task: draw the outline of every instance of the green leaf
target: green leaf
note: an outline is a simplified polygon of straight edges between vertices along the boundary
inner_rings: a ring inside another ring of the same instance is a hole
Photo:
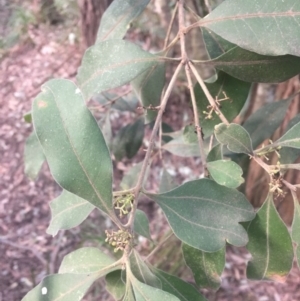
[[[45,160],[45,156],[42,149],[39,141],[37,138],[35,131],[33,131],[27,139],[26,139],[24,151],[24,157],[25,173],[31,180],[35,180],[38,175],[41,168]]]
[[[30,123],[32,123],[32,116],[31,111],[26,113],[25,113],[23,117],[25,122]]]
[[[183,138],[187,143],[194,144],[198,142],[197,133],[194,125],[187,125],[189,126],[185,126],[183,132]]]
[[[291,102],[291,98],[287,99],[265,105],[250,116],[243,125],[243,126],[249,134],[251,138],[252,142],[254,148],[258,147],[264,140],[270,138],[274,132],[279,126],[282,122],[286,114],[286,112]]]
[[[127,125],[120,130],[117,134],[113,141],[113,152],[117,160],[121,160],[125,156],[130,159],[134,157],[142,145],[143,140],[144,136],[144,121],[142,117],[132,124]]]
[[[245,49],[265,55],[277,55],[290,54],[300,56],[299,43],[300,45],[300,39],[297,34],[299,28],[300,18],[300,3],[296,0],[274,1],[256,0],[255,5],[251,2],[246,2],[243,0],[232,0],[221,3],[216,9],[200,22],[200,26],[206,27],[230,42],[235,44]]]
[[[103,136],[94,118],[85,105],[84,101],[75,84],[68,80],[56,79],[47,82],[42,88],[42,92],[35,98],[32,111],[33,115],[33,121],[36,133],[44,152],[52,174],[58,184],[66,190],[88,201],[111,216],[115,216],[112,203],[112,165],[110,155]]]
[[[293,220],[291,228],[292,228],[291,234],[293,242],[296,243],[296,248],[295,253],[297,261],[298,267],[300,266],[300,205],[297,196],[295,192],[292,192],[292,195],[294,203],[294,209]]]
[[[131,283],[127,284],[126,285],[126,289],[124,297],[122,301],[136,301],[136,299],[134,295],[133,289]]]
[[[84,221],[91,212],[95,207],[90,203],[83,199],[65,190],[64,189],[60,196],[51,201],[50,206],[52,216],[49,227],[47,229],[46,233],[55,236],[59,230],[63,230],[70,229],[77,226]]]
[[[247,235],[243,228],[238,222],[248,221],[254,218],[255,214],[252,207],[243,194],[235,190],[220,185],[209,179],[202,179],[194,181],[188,182],[177,188],[169,192],[161,194],[147,194],[149,197],[157,202],[164,212],[169,223],[176,236],[185,243],[198,249],[209,252],[216,252],[224,246],[226,241],[236,246],[242,246],[246,244],[248,240]]]
[[[204,252],[189,246],[190,245],[183,244],[182,249],[184,257],[186,263],[192,271],[194,276],[195,281],[199,287],[204,288],[216,290],[220,287],[221,283],[221,275],[224,269],[225,265],[225,247],[216,252],[210,253]]]
[[[242,178],[243,171],[239,165],[232,161],[226,160],[217,160],[219,161],[208,162],[207,165],[208,170],[211,176],[218,184],[226,186],[230,188],[236,188],[240,186],[244,181],[243,176]]]
[[[152,240],[151,237],[149,227],[149,222],[146,214],[142,211],[138,209],[136,211],[134,222],[134,230],[137,234]]]
[[[68,273],[77,274],[84,274],[97,273],[99,278],[100,277],[120,268],[122,264],[114,264],[115,260],[103,252],[99,249],[94,247],[83,247],[72,252],[65,256],[63,260],[59,269],[59,274],[64,274]]]
[[[217,144],[217,145],[213,147],[210,151],[207,156],[207,162],[211,162],[219,160],[221,160],[223,159],[222,146],[221,144]]]
[[[293,247],[290,235],[285,225],[278,214],[273,202],[273,196],[270,192],[265,202],[258,212],[254,220],[247,224],[247,230],[249,237],[249,241],[247,248],[252,256],[252,260],[249,262],[247,270],[247,277],[251,279],[255,279],[259,280],[263,279],[282,280],[289,272],[292,266],[293,258]]]
[[[173,154],[182,157],[198,157],[200,156],[199,145],[198,143],[191,143],[187,142],[185,138],[184,138],[182,134],[180,137],[175,138],[162,146],[163,149],[168,151]]]
[[[288,147],[284,147],[279,150],[280,158],[280,163],[283,164],[291,164],[295,162],[296,160],[300,155],[300,150]],[[296,124],[300,122],[300,114],[298,114],[291,120],[287,126],[286,131],[286,132],[290,129]]]
[[[173,178],[167,170],[168,169],[163,168],[162,173],[161,179],[160,181],[159,192],[161,193],[169,191],[173,189],[178,186],[176,182],[174,176]]]
[[[300,73],[300,58],[295,56],[288,55],[280,56],[265,56],[243,49],[239,47],[235,47],[219,57],[207,63],[207,65],[212,66],[219,70],[223,71],[232,76],[246,82],[256,82],[267,83],[282,82]]]
[[[114,0],[102,16],[100,26],[97,34],[97,38],[96,43],[98,43],[108,39],[122,39],[126,33],[128,29],[130,24],[145,8],[148,4],[150,0]]]
[[[245,103],[247,99],[250,90],[251,84],[244,82],[232,77],[224,72],[219,72],[218,78],[215,82],[211,83],[207,83],[207,87],[214,99],[220,100],[220,109],[229,122],[230,122],[239,114]],[[219,124],[221,120],[217,114],[214,111],[210,120],[204,112],[209,113],[210,110],[209,103],[206,97],[199,84],[195,85],[195,93],[199,115],[201,127],[205,135],[205,136],[209,136],[213,133],[215,125]]]
[[[135,91],[137,96],[143,104],[144,108],[151,107],[156,107],[160,105],[161,94],[165,84],[165,76],[166,68],[164,62],[157,62],[156,64],[133,80],[131,83]],[[149,123],[155,119],[157,115],[158,109],[145,109],[145,118],[147,123]]]
[[[110,120],[110,116],[109,111],[104,117],[104,118],[100,120],[99,125],[106,142],[106,143],[109,147],[111,145],[112,135],[112,129]]]
[[[159,279],[153,274],[149,268],[140,257],[137,251],[133,250],[129,258],[130,265],[131,271],[135,278],[136,278],[140,281],[146,284],[154,287],[161,288],[161,283]]]
[[[279,139],[274,143],[274,145],[284,147],[288,147],[300,149],[300,122],[295,125],[289,130]]]
[[[136,301],[159,301],[157,300],[166,301],[181,301],[176,296],[172,295],[169,293],[162,290],[145,284],[139,281],[133,277],[131,277],[131,279]]]
[[[228,125],[222,124],[218,124],[220,125],[215,126],[215,135],[218,141],[223,144],[227,145],[228,149],[233,152],[238,153],[243,153],[251,155],[253,154],[252,142],[248,133],[243,127],[237,124],[232,124]]]
[[[217,35],[213,32],[209,30],[204,27],[201,28],[201,29],[205,44],[206,48],[208,54],[211,59],[214,59],[224,54],[234,48],[237,47],[236,45],[231,43]]]
[[[82,64],[78,71],[77,80],[86,100],[90,99],[94,95],[103,91],[121,86],[131,81],[137,76],[153,66],[160,60],[157,56],[151,54],[143,50],[138,46],[127,41],[121,40],[107,40],[91,47],[86,51],[82,61]]]
[[[115,300],[119,300],[124,296],[126,287],[125,288],[125,283],[123,282],[121,274],[122,274],[122,271],[121,270],[117,270],[106,275],[105,279],[106,283],[106,288],[109,293],[113,296]]]
[[[96,274],[57,274],[45,277],[42,282],[28,293],[21,301],[52,301],[56,300],[63,301],[80,301],[94,281],[100,277]]]
[[[179,278],[169,274],[157,269],[153,269],[154,274],[159,278],[162,284],[162,289],[167,292],[179,298],[180,301],[206,301],[206,300],[197,290],[194,286],[184,281]]]

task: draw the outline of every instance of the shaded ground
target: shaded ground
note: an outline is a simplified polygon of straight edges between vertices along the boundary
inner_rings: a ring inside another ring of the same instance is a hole
[[[52,28],[43,30],[31,29],[29,33],[30,39],[26,44],[14,48],[2,61],[0,67],[0,205],[0,301],[15,301],[20,299],[47,274],[55,272],[63,256],[70,251],[85,243],[96,243],[101,247],[102,241],[98,238],[99,230],[93,232],[93,228],[98,230],[103,219],[95,213],[91,214],[93,222],[87,221],[79,228],[69,231],[62,232],[54,239],[45,233],[50,219],[50,213],[48,202],[59,194],[60,188],[54,183],[45,165],[36,183],[29,181],[24,174],[22,159],[25,139],[31,131],[31,126],[23,121],[23,115],[30,110],[32,98],[40,91],[41,84],[52,77],[61,77],[74,79],[82,53],[78,45],[72,46],[67,43],[67,39],[57,39],[61,34],[61,28]],[[300,272],[294,268],[284,284],[265,282],[250,282],[245,279],[245,262],[249,260],[246,251],[230,248],[222,285],[218,293],[204,292],[210,300],[293,301],[300,300]],[[93,294],[86,300],[109,300],[108,296],[99,285],[94,288],[95,295],[102,296],[93,298]],[[172,116],[178,116],[178,106],[174,105],[168,108],[173,112]],[[157,226],[152,222],[151,227],[157,231]],[[176,169],[180,170],[181,163],[177,163]],[[121,164],[117,167],[126,169],[125,165]],[[191,277],[185,270],[184,276]],[[173,161],[174,165],[179,160],[175,158]],[[155,213],[156,218],[162,213]],[[165,228],[163,223],[159,230]]]

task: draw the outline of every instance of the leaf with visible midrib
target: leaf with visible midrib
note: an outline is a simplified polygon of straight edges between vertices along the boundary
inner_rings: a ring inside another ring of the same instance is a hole
[[[225,247],[216,252],[210,253],[199,250],[189,246],[190,245],[183,244],[182,249],[184,257],[186,263],[192,271],[194,276],[195,281],[199,287],[217,290],[221,284],[221,275],[224,269],[225,265]]]
[[[122,39],[126,33],[128,29],[128,25],[143,11],[148,4],[150,0],[114,0],[104,13],[101,18],[101,22],[98,30],[96,43],[98,43],[108,39]]]
[[[284,147],[288,147],[300,149],[300,122],[295,125],[289,130],[279,139],[274,143],[274,145]]]
[[[69,191],[88,201],[111,216],[115,216],[112,203],[112,164],[109,152],[102,134],[94,118],[86,106],[79,90],[74,83],[68,80],[56,79],[47,82],[42,88],[42,92],[34,99],[32,113],[35,130],[50,168],[52,174],[54,178],[60,186]]]
[[[107,40],[90,47],[85,53],[81,65],[78,71],[77,80],[80,87],[86,100],[90,99],[94,95],[102,92],[106,90],[118,87],[130,82],[131,80],[151,67],[161,60],[160,58],[143,50],[138,46],[130,42],[122,40]]]
[[[248,278],[260,280],[264,279],[283,280],[287,275],[292,267],[293,257],[293,247],[290,235],[286,226],[280,217],[273,203],[273,196],[270,192],[265,202],[257,213],[255,219],[245,225],[249,236],[249,242],[246,246],[252,256],[252,258],[247,267],[247,274]]]
[[[255,214],[252,207],[243,194],[237,191],[218,184],[212,180],[208,179],[202,179],[194,181],[188,182],[173,190],[162,194],[147,194],[149,197],[157,202],[164,212],[169,223],[176,236],[185,243],[195,248],[209,252],[216,252],[224,246],[226,241],[236,246],[242,246],[246,244],[248,240],[246,233],[239,222],[248,221],[254,218]]]
[[[223,124],[218,124],[220,125],[215,126],[215,135],[218,141],[223,144],[227,145],[229,150],[236,153],[243,153],[251,155],[253,154],[253,150],[252,143],[251,139],[247,131],[241,126],[237,124],[231,124],[227,125]]]
[[[40,284],[30,291],[21,301],[58,301],[80,301],[94,281],[98,278],[98,274],[77,274],[79,275],[71,274],[56,274],[45,277]]]
[[[265,0],[248,1],[240,0],[230,0],[222,3],[205,18],[199,21],[199,25],[208,28],[225,39],[245,49],[265,55],[279,55],[290,54],[300,56],[300,37],[298,33],[300,21],[300,2],[297,0],[287,0],[283,1]]]
[[[51,235],[55,236],[59,230],[63,230],[70,229],[77,226],[86,219],[86,218],[91,212],[95,207],[89,202],[65,190],[64,189],[60,196],[53,200],[52,200],[50,204],[51,214],[52,215],[49,227],[48,227],[46,232]]]

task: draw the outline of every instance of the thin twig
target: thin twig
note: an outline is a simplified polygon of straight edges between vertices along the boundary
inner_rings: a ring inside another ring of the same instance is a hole
[[[205,175],[207,172],[207,170],[206,165],[207,167],[206,156],[204,150],[204,145],[201,126],[199,120],[198,110],[196,102],[196,100],[191,77],[191,72],[189,67],[189,63],[185,66],[186,76],[188,81],[188,85],[191,97],[193,109],[194,117],[195,128],[197,135],[201,158]]]
[[[179,4],[178,13],[179,31],[180,42],[181,48],[181,52],[183,64],[187,64],[188,60],[185,43],[185,33],[184,14],[184,0],[178,0],[178,6]]]
[[[260,165],[264,170],[265,168],[265,170],[270,176],[271,171],[270,166],[264,162],[263,161],[262,159],[256,156],[254,156],[252,157],[254,161]]]
[[[177,2],[173,11],[171,19],[167,32],[166,37],[164,42],[164,46],[163,49],[165,50],[167,48],[169,39],[170,37],[171,32],[174,22],[178,8],[178,2]]]
[[[174,233],[171,231],[163,240],[158,243],[155,247],[148,255],[144,260],[144,261],[148,261],[150,257],[152,257],[162,246],[166,241],[172,237]]]
[[[191,61],[190,64],[190,68],[196,78],[202,89],[211,106],[216,112],[216,113],[224,124],[229,125],[229,123],[227,119],[222,112],[219,107],[215,100],[212,96],[203,80],[197,70],[193,65]]]
[[[141,170],[137,183],[134,189],[135,193],[135,199],[131,213],[127,223],[124,227],[127,228],[132,228],[136,210],[138,203],[138,196],[142,187],[144,179],[151,155],[156,137],[165,108],[176,81],[177,77],[182,69],[183,63],[181,62],[177,67],[171,79],[167,89],[161,102],[160,108],[154,125],[150,139],[149,144]]]
[[[286,187],[291,190],[292,193],[293,191],[296,192],[297,191],[297,187],[283,179],[282,178],[282,183],[285,184]]]
[[[206,7],[208,12],[210,13],[212,9],[211,8],[210,3],[209,5],[209,0],[204,0],[205,4]]]

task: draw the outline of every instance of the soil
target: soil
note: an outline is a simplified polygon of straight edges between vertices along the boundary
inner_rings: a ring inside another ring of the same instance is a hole
[[[32,99],[39,93],[41,85],[50,78],[59,77],[74,79],[83,51],[79,44],[70,45],[66,36],[62,37],[62,27],[41,28],[30,28],[27,40],[10,50],[1,62],[0,71],[0,222],[0,301],[14,301],[19,300],[47,274],[57,272],[58,267],[64,255],[73,250],[83,245],[98,245],[101,249],[103,242],[99,237],[99,229],[105,220],[94,211],[91,216],[84,224],[69,231],[62,231],[55,237],[48,236],[45,232],[50,220],[49,201],[58,196],[61,190],[52,178],[46,165],[42,169],[37,181],[31,181],[24,175],[23,153],[25,140],[31,132],[31,124],[25,123],[22,116],[30,110]],[[248,281],[245,276],[246,262],[250,259],[249,255],[244,249],[228,248],[226,268],[222,276],[222,285],[219,292],[203,291],[209,300],[240,301],[293,301],[300,300],[300,271],[295,267],[293,268],[285,283],[263,282]],[[99,282],[85,300],[111,300],[103,287],[103,282]],[[153,219],[161,214],[153,204],[148,205],[145,201],[143,207],[150,217],[152,229],[157,229]],[[193,165],[187,160],[179,162],[178,157],[171,160],[177,171],[188,163],[193,170]],[[181,118],[178,106],[174,105],[167,109],[173,113],[174,124]],[[126,161],[117,165],[119,169],[119,179],[130,163]],[[185,269],[184,274],[188,280],[192,279],[190,271]],[[166,230],[165,223],[161,225],[160,230]],[[143,156],[142,150],[138,158]]]

